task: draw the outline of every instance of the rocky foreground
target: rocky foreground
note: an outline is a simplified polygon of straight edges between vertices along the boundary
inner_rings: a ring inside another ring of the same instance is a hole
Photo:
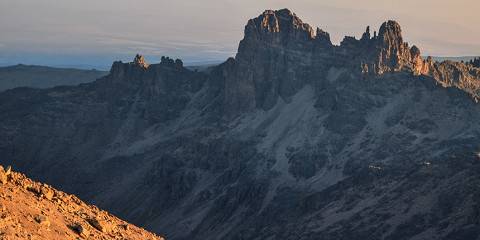
[[[164,239],[135,226],[119,219],[112,215],[92,205],[88,205],[73,195],[68,194],[57,190],[48,185],[33,181],[22,174],[14,172],[9,168],[5,169],[0,165],[0,239],[10,240],[11,239],[133,239]]]

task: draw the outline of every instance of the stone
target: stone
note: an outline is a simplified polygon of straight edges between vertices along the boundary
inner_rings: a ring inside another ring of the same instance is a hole
[[[48,200],[52,200],[52,199],[54,196],[54,192],[50,187],[46,186],[41,186],[40,191],[41,194]]]
[[[43,226],[49,227],[50,226],[50,222],[48,218],[46,216],[42,215],[36,215],[38,216],[34,216],[36,217],[34,218],[36,222]]]
[[[92,218],[87,221],[91,224],[89,225],[91,225],[98,230],[104,233],[110,232],[112,230],[112,226],[111,225],[108,221],[98,218]]]
[[[6,172],[3,167],[4,166],[0,166],[0,183],[5,184],[8,182],[8,177]]]
[[[40,196],[42,194],[41,187],[39,184],[28,184],[27,186],[26,184],[26,189],[29,191],[34,193],[35,194]]]
[[[130,228],[128,224],[124,224],[120,225],[124,230],[128,231]]]
[[[79,223],[77,223],[73,224],[73,225],[69,227],[79,235],[83,236],[88,237],[90,233],[88,229],[86,227]]]

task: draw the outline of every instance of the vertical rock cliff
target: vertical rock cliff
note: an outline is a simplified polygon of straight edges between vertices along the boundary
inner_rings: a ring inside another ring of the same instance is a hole
[[[311,80],[312,57],[317,48],[322,47],[328,49],[333,47],[328,34],[319,29],[315,32],[311,26],[303,22],[293,13],[287,9],[277,11],[267,10],[257,18],[249,20],[245,28],[245,37],[240,43],[234,62],[233,70],[229,73],[226,79],[226,108],[238,111],[259,108],[267,110],[272,108],[280,98],[287,100],[307,83]]]

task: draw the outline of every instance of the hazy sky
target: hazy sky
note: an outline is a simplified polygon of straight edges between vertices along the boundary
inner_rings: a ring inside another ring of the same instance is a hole
[[[391,19],[399,21],[402,27],[404,38],[412,44],[419,46],[424,55],[449,56],[472,55],[480,55],[480,0],[474,0],[295,0],[153,0],[0,0],[0,64],[9,64],[17,62],[56,65],[105,65],[116,59],[129,60],[137,52],[147,55],[147,59],[154,62],[164,55],[183,58],[186,62],[222,60],[236,53],[238,42],[243,37],[243,28],[248,19],[257,16],[266,9],[289,8],[306,22],[314,26],[318,26],[329,32],[336,44],[346,35],[360,36],[368,24],[377,29],[384,20]]]

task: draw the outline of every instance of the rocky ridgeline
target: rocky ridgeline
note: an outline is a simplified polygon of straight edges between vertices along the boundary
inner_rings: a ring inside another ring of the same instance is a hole
[[[270,110],[280,98],[286,101],[307,84],[319,85],[318,79],[323,77],[330,68],[346,68],[354,74],[361,74],[365,76],[376,76],[396,72],[409,72],[416,76],[423,75],[431,77],[446,87],[456,87],[467,92],[477,101],[480,93],[480,74],[474,62],[469,64],[447,61],[439,63],[435,62],[431,58],[423,59],[419,48],[415,45],[411,46],[403,40],[401,26],[395,21],[391,20],[383,23],[378,31],[371,34],[369,26],[359,39],[347,35],[338,47],[332,44],[328,33],[319,28],[315,29],[303,21],[288,9],[276,10],[267,10],[256,18],[249,20],[244,31],[244,39],[240,42],[237,55],[223,64],[224,68],[222,75],[225,79],[225,90],[224,99],[227,116],[233,117],[243,112],[258,109]],[[165,85],[175,90],[185,89],[184,84],[194,84],[188,88],[190,92],[198,90],[206,77],[193,77],[180,60],[163,57],[160,63],[149,65],[141,55],[137,55],[132,63],[115,62],[110,71],[110,79],[114,79],[118,83],[131,82],[138,83],[148,81],[149,87],[159,81],[151,81],[167,71],[187,75],[184,79],[200,79],[195,81],[181,81],[154,86],[153,89],[166,89]]]
[[[347,66],[353,74],[359,72],[369,75],[380,75],[393,72],[407,71],[417,75],[424,75],[432,77],[446,86],[454,86],[466,91],[476,98],[480,89],[478,85],[480,78],[477,69],[465,64],[449,62],[437,63],[430,58],[422,59],[420,49],[415,46],[409,47],[408,43],[404,42],[400,25],[394,21],[388,21],[382,24],[378,32],[371,35],[369,27],[359,40],[346,36],[338,47],[332,44],[328,33],[318,28],[315,32],[310,25],[304,22],[288,9],[283,9],[278,11],[268,10],[258,17],[250,20],[245,28],[245,37],[240,43],[236,58],[231,61],[231,70],[226,78],[227,89],[226,96],[226,102],[230,109],[235,109],[234,115],[240,110],[251,110],[257,108],[270,109],[277,101],[278,96],[287,100],[307,83],[313,83],[330,67],[343,68]]]
[[[99,80],[96,84],[102,92],[101,97],[113,102],[121,101],[125,97],[137,92],[138,93],[136,101],[140,108],[138,111],[144,112],[144,119],[148,121],[166,121],[177,117],[181,110],[185,108],[185,104],[190,100],[192,94],[200,89],[207,78],[206,74],[198,72],[191,71],[184,67],[182,61],[178,59],[174,60],[168,57],[162,57],[161,62],[156,64],[148,64],[142,55],[137,55],[133,62],[125,63],[120,61],[114,62],[108,76]]]
[[[444,87],[455,87],[460,89],[470,94],[471,98],[472,96],[477,103],[480,99],[480,68],[474,66],[470,64],[465,64],[460,62],[446,61],[438,63],[427,60],[425,64],[423,65],[425,70],[423,74],[433,77],[436,80]]]
[[[132,225],[119,219],[114,216],[91,205],[86,204],[75,196],[56,190],[49,185],[36,182],[29,179],[24,175],[16,172],[11,171],[10,167],[4,169],[0,164],[0,239],[94,239],[163,239],[163,238]]]
[[[127,80],[124,78],[134,79],[138,82],[140,81],[144,73],[149,73],[147,77],[152,77],[153,72],[158,72],[164,70],[174,70],[177,72],[184,73],[189,71],[183,67],[183,62],[179,59],[174,60],[168,57],[162,57],[160,64],[150,64],[146,62],[144,56],[137,54],[132,62],[126,63],[119,61],[114,62],[111,68],[110,72],[111,78],[118,80]]]

